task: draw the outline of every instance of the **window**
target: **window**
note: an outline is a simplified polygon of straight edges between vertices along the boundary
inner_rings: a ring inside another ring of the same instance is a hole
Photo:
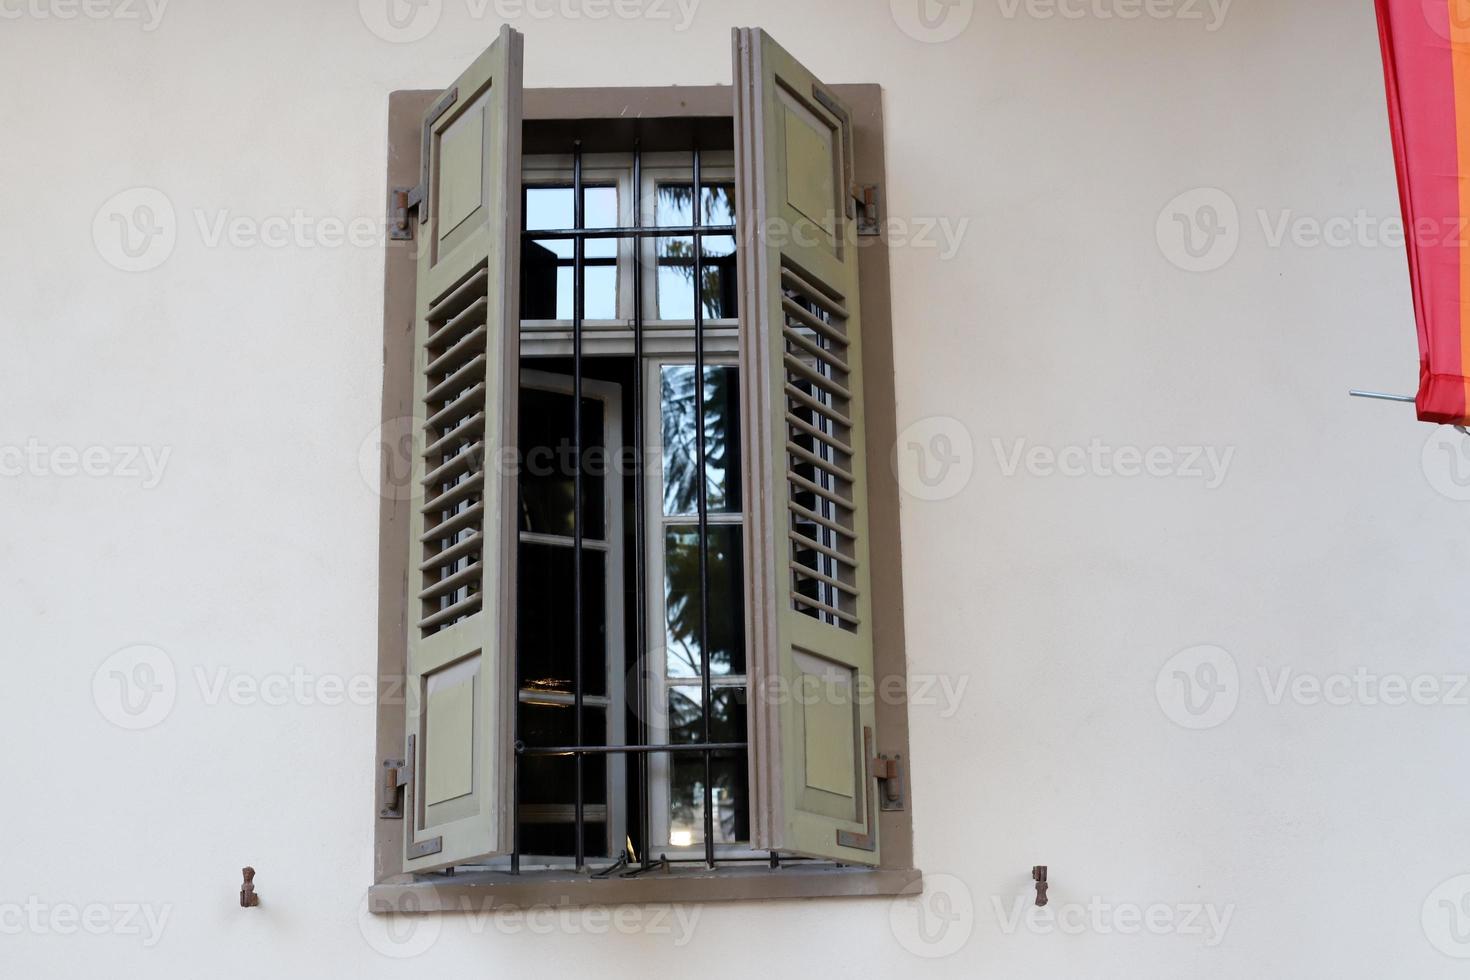
[[[886,272],[886,255],[866,260],[855,238],[853,121],[840,101],[760,32],[739,32],[735,89],[634,93],[662,104],[641,111],[582,115],[569,94],[545,93],[542,114],[522,109],[519,35],[508,31],[425,111],[413,253],[389,259],[389,338],[396,306],[416,323],[411,344],[391,339],[384,411],[406,406],[418,420],[412,453],[422,499],[385,507],[384,586],[408,579],[403,621],[385,613],[383,663],[402,663],[406,707],[379,712],[384,777],[379,810],[379,865],[408,877],[374,887],[378,909],[452,869],[458,887],[514,894],[551,886],[580,899],[589,883],[666,882],[672,898],[891,893],[913,884],[901,770],[886,760],[904,754],[903,704],[876,703],[876,631],[889,637],[883,668],[902,675],[901,605],[874,597],[874,553],[897,557],[896,512],[870,519],[865,417],[891,425],[891,411],[864,406],[858,339],[860,267]],[[395,267],[413,274],[412,300],[395,287]],[[773,149],[763,162],[742,154],[760,143]],[[894,504],[894,489],[878,484],[872,496]],[[881,160],[881,145],[864,144],[864,158]]]

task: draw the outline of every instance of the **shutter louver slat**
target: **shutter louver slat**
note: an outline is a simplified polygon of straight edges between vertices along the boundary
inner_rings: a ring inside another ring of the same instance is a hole
[[[803,295],[811,301],[819,304],[831,316],[845,320],[850,318],[846,308],[837,300],[811,283],[805,278],[789,267],[782,267],[781,274],[783,286]]]
[[[477,412],[451,431],[446,433],[428,445],[424,453],[426,459],[434,459],[445,455],[445,451],[450,447],[467,442],[484,434],[484,428],[486,417],[483,412]]]
[[[450,489],[422,506],[425,513],[441,511],[479,494],[483,487],[485,473],[481,470],[467,475],[452,485]]]
[[[785,395],[801,404],[822,412],[838,424],[848,429],[853,425],[850,417],[825,404],[791,384],[786,384],[784,391]]]
[[[420,540],[426,544],[446,537],[458,531],[476,524],[483,515],[483,505],[478,502],[466,509],[460,510],[422,535]],[[426,560],[432,568],[443,563],[433,561],[444,549],[436,548],[425,548]]]
[[[842,481],[851,482],[854,474],[831,460],[789,441],[786,449],[795,457],[821,469]]]
[[[486,366],[486,357],[481,353],[441,381],[428,391],[425,397],[426,401],[433,402],[439,401],[460,390],[475,377],[484,377]]]
[[[473,305],[442,321],[442,325],[427,338],[426,345],[431,348],[441,348],[462,336],[471,326],[484,325],[488,306],[486,298],[482,295]],[[482,291],[486,286],[485,278],[482,273],[476,281],[466,285],[474,285]]]
[[[438,356],[428,366],[427,373],[433,376],[441,375],[465,363],[475,354],[484,354],[488,331],[482,326],[477,328]]]
[[[834,330],[823,320],[790,298],[783,298],[782,305],[784,311],[792,316],[803,325],[825,336],[829,339],[839,343],[846,343],[840,332]],[[846,314],[830,313],[830,314],[844,320]]]
[[[787,423],[804,432],[828,444],[838,451],[849,456],[854,452],[849,444],[830,432],[822,430],[788,411],[785,416]]]
[[[473,581],[478,581],[480,575],[483,571],[483,564],[477,561],[465,569],[447,577],[420,592],[420,599],[433,599],[453,591]]]
[[[485,444],[482,440],[470,446],[463,451],[450,457],[437,469],[426,475],[420,482],[425,486],[431,486],[442,483],[450,477],[469,468],[479,460],[485,454]]]
[[[474,554],[480,551],[483,541],[482,535],[476,533],[466,538],[420,563],[419,570],[425,572],[465,556]]]
[[[477,593],[445,607],[438,612],[421,620],[419,626],[426,631],[430,631],[450,622],[479,611],[481,607],[481,595]]]
[[[834,378],[821,372],[792,354],[788,353],[784,355],[784,362],[790,372],[821,388],[835,397],[848,401],[852,400],[851,392]]]
[[[486,391],[486,385],[482,381],[473,387],[465,390],[448,402],[426,421],[430,428],[444,429],[447,422],[454,422],[450,429],[455,429],[467,414],[472,414],[467,410],[482,401]]]

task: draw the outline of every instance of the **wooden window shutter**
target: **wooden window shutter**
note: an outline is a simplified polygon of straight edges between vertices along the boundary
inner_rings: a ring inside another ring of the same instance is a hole
[[[406,799],[405,870],[417,872],[472,862],[511,850],[515,528],[516,479],[501,450],[514,445],[516,428],[522,88],[522,37],[507,27],[438,100],[425,118],[425,162],[418,236],[414,398],[417,421],[413,478],[423,491],[412,510],[409,541],[406,754],[412,769]]]
[[[752,836],[754,847],[868,865],[879,863],[874,755],[873,656],[869,581],[858,266],[854,223],[851,115],[821,82],[759,29],[736,29],[734,43],[742,407],[748,442],[745,539],[750,628]]]

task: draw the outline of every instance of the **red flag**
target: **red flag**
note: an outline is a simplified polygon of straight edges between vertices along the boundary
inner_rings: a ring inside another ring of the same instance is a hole
[[[1420,350],[1420,385],[1416,401],[1419,419],[1428,422],[1470,424],[1470,239],[1465,235],[1470,208],[1470,4],[1465,0],[1376,0],[1386,79],[1390,122],[1397,168]]]

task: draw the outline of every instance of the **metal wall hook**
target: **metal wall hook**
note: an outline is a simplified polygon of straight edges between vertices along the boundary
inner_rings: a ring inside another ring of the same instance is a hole
[[[254,884],[255,868],[246,866],[242,870],[243,880],[240,891],[240,904],[242,908],[258,907],[259,903],[259,897],[256,893]]]
[[[1035,883],[1036,893],[1035,905],[1042,908],[1048,904],[1047,892],[1049,887],[1047,879],[1048,871],[1047,866],[1033,866],[1032,877]]]

